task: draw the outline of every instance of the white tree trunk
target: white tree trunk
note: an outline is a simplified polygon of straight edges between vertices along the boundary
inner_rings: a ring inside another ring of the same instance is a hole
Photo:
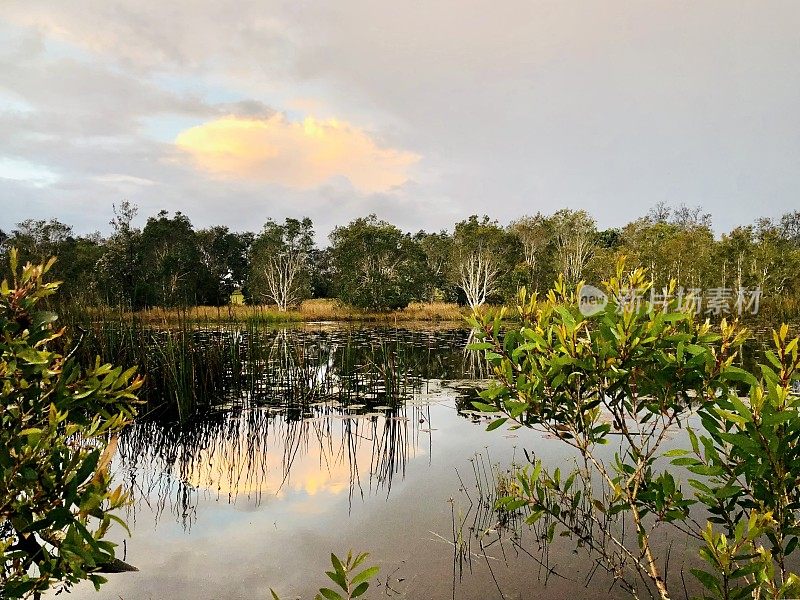
[[[299,301],[298,280],[306,259],[304,253],[293,249],[289,249],[270,258],[263,267],[263,273],[267,288],[264,296],[276,304],[280,311],[285,311]]]
[[[464,292],[469,306],[474,309],[484,303],[489,295],[493,292],[499,270],[489,252],[482,248],[478,248],[461,258],[459,265],[459,285]]]

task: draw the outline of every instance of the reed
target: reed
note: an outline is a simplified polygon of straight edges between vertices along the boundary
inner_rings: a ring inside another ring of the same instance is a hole
[[[308,413],[310,403],[334,400],[342,405],[357,404],[394,405],[408,396],[425,378],[450,376],[460,369],[460,352],[466,333],[460,330],[432,332],[392,328],[363,329],[340,324],[334,327],[308,326],[301,324],[275,324],[251,319],[226,321],[176,313],[176,319],[159,322],[118,311],[84,311],[61,308],[61,318],[70,333],[63,341],[66,351],[73,351],[81,362],[90,362],[96,356],[111,357],[120,364],[138,365],[146,380],[140,397],[147,402],[144,414],[162,414],[184,422],[200,409],[239,406],[252,403],[282,407],[298,418]]]

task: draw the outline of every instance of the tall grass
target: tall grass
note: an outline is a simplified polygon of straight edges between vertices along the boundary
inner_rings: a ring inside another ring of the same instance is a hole
[[[444,321],[461,323],[468,313],[467,309],[456,304],[440,302],[426,303],[412,303],[404,309],[380,312],[352,309],[332,299],[315,299],[303,301],[296,309],[281,312],[276,306],[264,305],[232,305],[220,307],[202,306],[175,308],[153,308],[132,312],[116,312],[120,318],[135,320],[146,323],[163,325],[191,321],[202,323],[236,323],[251,322],[275,324],[280,323],[325,321],[391,323]],[[94,308],[87,311],[100,317],[110,312],[108,308]]]

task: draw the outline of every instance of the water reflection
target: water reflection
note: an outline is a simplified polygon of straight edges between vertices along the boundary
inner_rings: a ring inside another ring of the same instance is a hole
[[[149,410],[169,417],[175,415],[175,405],[192,405],[194,409],[257,404],[277,405],[285,408],[295,418],[305,418],[307,403],[334,400],[345,404],[372,402],[391,404],[403,401],[425,380],[463,377],[466,357],[463,352],[469,333],[462,329],[418,330],[395,328],[373,328],[369,329],[330,327],[315,325],[278,328],[250,327],[243,329],[200,330],[191,332],[162,332],[165,337],[177,336],[181,340],[177,373],[158,364],[148,370],[149,377],[147,395]],[[174,381],[191,381],[191,390],[186,390]]]
[[[115,468],[131,489],[136,500],[131,517],[135,519],[137,507],[145,502],[158,520],[167,511],[189,530],[196,521],[199,501],[204,498],[257,508],[267,498],[280,498],[289,493],[346,495],[351,505],[354,498],[380,492],[389,495],[394,477],[404,475],[408,459],[431,450],[431,405],[443,397],[443,378],[453,379],[458,389],[447,388],[447,398],[460,397],[468,410],[467,398],[474,395],[474,383],[464,373],[468,332],[457,329],[430,331],[391,329],[286,328],[267,331],[199,331],[194,334],[218,356],[225,356],[228,365],[210,405],[184,420],[172,419],[169,411],[157,411],[151,398],[150,414],[121,436]]]
[[[367,550],[392,580],[385,583],[405,598],[504,598],[547,597],[589,597],[585,582],[596,576],[596,563],[564,542],[543,548],[540,532],[528,530],[494,509],[496,469],[523,461],[523,448],[545,458],[548,464],[561,465],[574,459],[557,440],[549,440],[530,430],[485,432],[486,418],[472,410],[481,364],[463,351],[469,332],[462,330],[416,331],[399,329],[303,328],[204,333],[215,354],[226,357],[222,382],[214,381],[202,407],[182,422],[169,412],[153,410],[163,399],[151,398],[150,415],[121,436],[114,467],[120,479],[132,489],[136,502],[131,509],[127,560],[141,569],[140,573],[112,577],[100,597],[147,598],[267,598],[272,586],[284,597],[312,597],[327,567],[329,551]],[[78,588],[72,597],[97,598],[90,586]],[[603,591],[602,597],[623,597],[618,588]]]
[[[407,461],[425,451],[430,444],[431,418],[431,398],[442,392],[436,382],[428,382],[397,406],[366,404],[345,405],[335,401],[310,403],[300,410],[277,407],[249,406],[215,412],[180,425],[153,421],[140,423],[128,430],[119,441],[116,470],[132,489],[137,501],[147,502],[158,518],[165,510],[175,515],[186,527],[192,526],[200,497],[259,507],[265,496],[281,497],[291,492],[301,492],[308,496],[320,494],[347,494],[349,498],[382,491],[389,494],[394,476],[404,474]]]

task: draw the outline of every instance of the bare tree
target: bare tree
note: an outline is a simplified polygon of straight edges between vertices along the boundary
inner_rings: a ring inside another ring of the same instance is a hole
[[[510,259],[511,254],[510,249],[514,240],[502,226],[485,216],[481,219],[474,215],[468,219],[457,224],[454,232],[452,249],[453,253],[452,270],[453,281],[463,292],[470,307],[474,308],[483,304],[496,292],[499,279],[509,268],[512,263]]]
[[[283,225],[268,221],[259,237],[254,242],[251,262],[252,274],[251,282],[253,294],[275,304],[282,312],[297,304],[309,295],[309,269],[310,255],[313,248],[313,232],[311,220],[306,218],[301,221],[294,219],[287,219]]]
[[[265,298],[272,301],[282,311],[286,311],[288,307],[296,305],[304,298],[298,283],[301,276],[307,266],[308,255],[297,247],[290,247],[267,258],[260,267],[266,286],[262,294]]]
[[[464,253],[457,262],[459,285],[465,294],[467,302],[472,309],[483,304],[495,290],[495,283],[500,270],[496,260],[486,248],[481,246],[469,252]]]

